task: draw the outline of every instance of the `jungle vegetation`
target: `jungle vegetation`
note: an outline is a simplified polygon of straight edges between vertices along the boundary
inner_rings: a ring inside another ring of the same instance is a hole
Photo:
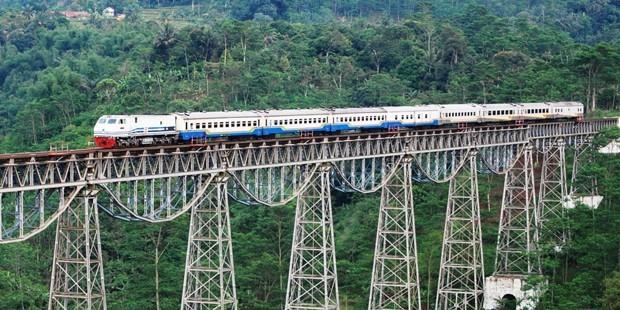
[[[620,2],[611,0],[541,0],[519,1],[499,0],[431,1],[409,0],[211,0],[68,0],[62,1],[0,0],[0,152],[46,150],[52,145],[67,145],[72,148],[87,147],[92,139],[92,125],[103,114],[164,113],[181,111],[475,103],[556,101],[583,101],[591,117],[616,114],[620,106]],[[584,176],[596,176],[605,202],[595,211],[581,206],[568,212],[572,240],[561,255],[545,256],[544,265],[549,284],[539,309],[620,309],[620,206],[620,158],[594,153],[595,160],[585,165]],[[180,300],[188,222],[187,216],[166,224],[126,223],[101,215],[108,309],[177,309]],[[233,204],[231,210],[238,297],[241,309],[280,309],[284,298],[293,223],[294,205],[274,208]],[[333,194],[340,292],[343,309],[366,309],[379,200],[378,195]],[[24,243],[0,246],[0,309],[46,309],[54,233],[52,228]],[[415,185],[416,215],[423,303],[430,308],[434,304],[447,187],[423,183]],[[502,190],[502,176],[480,175],[486,274],[492,273]],[[89,11],[90,16],[83,19],[65,18],[60,11]],[[598,146],[618,136],[620,132],[611,130],[595,141]],[[100,14],[105,7],[113,7],[122,20]]]

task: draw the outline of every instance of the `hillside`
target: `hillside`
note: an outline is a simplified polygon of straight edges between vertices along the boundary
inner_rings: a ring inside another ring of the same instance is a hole
[[[178,111],[362,106],[551,101],[571,100],[584,102],[590,115],[617,115],[620,90],[620,45],[618,1],[527,1],[527,5],[505,0],[432,1],[312,1],[224,1],[189,1],[66,1],[59,3],[2,0],[0,6],[0,153],[46,149],[55,144],[67,144],[72,148],[89,146],[94,122],[102,114],[163,113]],[[586,172],[599,178],[599,191],[607,197],[599,211],[578,208],[570,213],[573,243],[566,253],[544,261],[551,285],[540,309],[618,309],[620,284],[620,213],[615,203],[620,197],[620,159],[598,155]],[[158,265],[160,309],[177,309],[180,297],[188,220],[185,216],[172,223],[157,225],[119,222],[102,215],[102,234],[109,309],[155,309],[154,244],[166,249]],[[290,206],[275,208],[232,206],[234,248],[239,298],[242,309],[278,309],[284,297],[294,208]],[[339,279],[343,309],[366,309],[378,203],[377,195],[334,194]],[[24,244],[0,245],[0,309],[46,309],[53,228]],[[424,304],[434,303],[447,186],[420,184],[415,187],[417,228]],[[502,177],[480,176],[486,267],[492,272]],[[54,12],[71,9],[92,12],[91,17],[80,20],[68,19]],[[121,21],[96,14],[109,5],[127,17]],[[617,137],[619,132],[611,131],[606,138]]]

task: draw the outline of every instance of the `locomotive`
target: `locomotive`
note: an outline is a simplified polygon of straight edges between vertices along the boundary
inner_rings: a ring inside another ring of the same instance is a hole
[[[298,135],[319,133],[334,133],[352,131],[379,130],[420,127],[435,127],[490,123],[519,123],[545,120],[582,119],[584,114],[583,104],[576,102],[544,102],[539,103],[485,104],[459,104],[357,108],[273,110],[175,113],[164,115],[106,115],[99,118],[94,128],[94,141],[98,147],[109,148],[180,143],[189,143],[217,138],[248,137],[269,137],[277,135]]]

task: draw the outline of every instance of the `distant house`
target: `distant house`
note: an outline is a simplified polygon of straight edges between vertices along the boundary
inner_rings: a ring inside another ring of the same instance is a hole
[[[115,16],[115,12],[114,8],[110,7],[108,7],[103,10],[103,16],[112,18],[113,17]]]
[[[85,11],[60,11],[62,12],[58,12],[67,18],[72,19],[85,19],[89,17],[90,17],[90,13],[89,13]]]

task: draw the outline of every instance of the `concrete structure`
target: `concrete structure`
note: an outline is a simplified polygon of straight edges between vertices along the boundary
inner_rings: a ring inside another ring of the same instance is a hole
[[[517,275],[495,275],[486,278],[485,289],[485,296],[483,308],[490,310],[495,309],[499,306],[499,302],[503,299],[515,299],[517,304],[517,310],[529,310],[534,309],[540,296],[542,291],[540,288],[528,287],[525,278]]]

